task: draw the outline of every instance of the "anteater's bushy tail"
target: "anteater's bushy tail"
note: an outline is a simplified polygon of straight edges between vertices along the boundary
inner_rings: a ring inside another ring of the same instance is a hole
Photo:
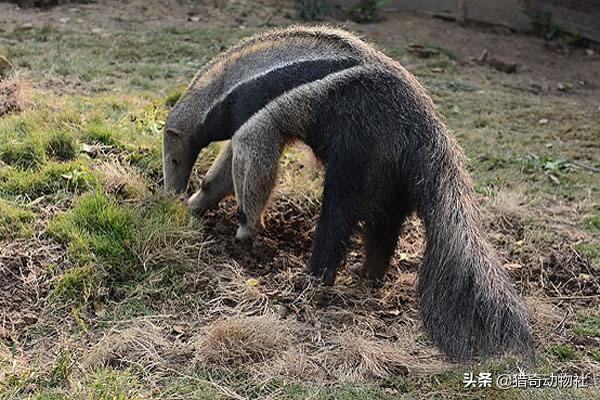
[[[474,200],[472,183],[463,166],[462,152],[452,136],[443,131],[429,155],[427,174],[424,179],[420,197],[419,211],[425,223],[427,242],[424,259],[418,278],[418,304],[421,318],[434,343],[452,359],[457,361],[513,352],[532,358],[534,348],[533,339],[528,322],[528,312],[492,248],[484,237],[478,210]]]

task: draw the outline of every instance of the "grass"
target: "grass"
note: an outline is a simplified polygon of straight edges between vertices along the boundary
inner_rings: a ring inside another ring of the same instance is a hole
[[[580,321],[580,323],[575,326],[572,330],[574,334],[581,335],[585,335],[600,338],[600,316],[587,316]]]
[[[9,142],[4,144],[0,150],[0,158],[4,163],[17,168],[26,170],[37,169],[40,165],[44,163],[44,151],[42,145],[33,141],[29,141],[25,142]]]
[[[29,236],[32,232],[31,225],[35,219],[35,214],[29,210],[16,206],[4,200],[0,199],[0,240],[12,239]]]
[[[78,198],[72,210],[54,218],[49,225],[48,230],[50,234],[68,245],[70,254],[80,263],[87,263],[96,259],[119,274],[124,273],[124,277],[135,257],[130,247],[134,235],[135,225],[135,220],[132,212],[101,193],[87,193]]]
[[[563,345],[552,345],[549,350],[559,361],[572,361],[578,359],[579,357],[575,350],[569,346]]]
[[[79,150],[77,143],[72,136],[64,132],[57,132],[50,135],[45,144],[45,149],[46,155],[52,159],[59,161],[67,161],[76,158]]]
[[[360,285],[344,270],[339,285],[327,292],[305,281],[301,271],[308,254],[299,252],[284,257],[281,252],[298,245],[300,234],[310,233],[319,204],[322,174],[303,147],[295,147],[282,157],[278,193],[292,203],[276,202],[274,207],[289,207],[269,218],[269,237],[252,248],[247,259],[237,245],[227,239],[234,211],[226,207],[200,220],[192,218],[178,200],[162,194],[161,131],[166,115],[198,68],[223,47],[252,32],[220,26],[194,29],[161,24],[142,28],[125,22],[117,29],[100,33],[51,26],[2,33],[0,48],[28,81],[47,83],[31,91],[28,109],[0,118],[0,246],[22,247],[9,280],[0,269],[0,283],[16,282],[2,309],[8,332],[0,331],[0,399],[100,399],[184,398],[379,399],[408,398],[483,398],[506,399],[556,395],[548,392],[463,389],[464,372],[516,373],[519,365],[510,360],[467,367],[444,363],[418,328],[413,288],[405,279],[414,277],[423,249],[417,226],[408,223],[398,263],[390,270],[389,284],[379,291]],[[598,318],[593,297],[598,291],[599,258],[597,174],[576,165],[574,161],[598,168],[597,130],[600,115],[568,99],[537,96],[490,84],[461,71],[448,50],[431,43],[440,53],[428,59],[411,59],[411,69],[425,85],[465,149],[493,243],[510,264],[519,290],[543,304],[536,312],[535,334],[540,344],[540,363],[527,371],[546,374],[571,368],[598,374]],[[196,188],[219,148],[215,144],[202,152],[191,185]],[[569,391],[569,399],[592,397],[594,389]],[[55,257],[35,257],[29,249],[46,246]],[[403,49],[389,48],[391,55],[409,57]],[[66,89],[49,81],[48,76],[61,79]],[[18,291],[33,288],[32,300]],[[95,146],[95,153],[82,151],[85,144]],[[25,322],[29,313],[37,316],[34,322]],[[284,236],[291,224],[292,236]]]

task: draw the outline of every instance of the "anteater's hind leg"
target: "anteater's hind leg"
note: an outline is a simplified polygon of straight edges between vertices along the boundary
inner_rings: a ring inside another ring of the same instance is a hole
[[[402,224],[404,220],[404,216],[399,217],[388,215],[388,219],[383,218],[379,218],[369,221],[365,224],[364,239],[365,258],[360,273],[360,275],[379,284],[383,282],[384,276],[389,266],[391,257],[394,253]]]
[[[328,159],[324,183],[322,206],[314,239],[313,250],[310,262],[311,271],[314,276],[321,277],[323,285],[330,285],[334,283],[337,270],[346,255],[347,246],[362,214],[364,197],[364,163],[356,159],[338,160]]]
[[[208,209],[213,208],[224,198],[234,194],[234,187],[232,173],[233,152],[230,140],[225,145],[212,165],[206,175],[201,189],[197,192],[189,199],[188,204],[191,211],[197,214],[201,214]]]
[[[233,180],[239,211],[238,215],[239,227],[235,237],[240,240],[250,239],[254,237],[262,226],[262,214],[267,203],[275,183],[277,172],[278,162],[284,147],[285,141],[276,129],[268,123],[258,120],[243,126],[234,136],[232,140],[233,152]]]

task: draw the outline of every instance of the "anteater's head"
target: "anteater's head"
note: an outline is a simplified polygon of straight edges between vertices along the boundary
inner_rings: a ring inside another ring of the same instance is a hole
[[[202,116],[204,108],[202,104],[196,104],[198,96],[190,96],[188,92],[180,99],[170,112],[164,127],[163,148],[163,167],[165,190],[178,194],[185,191],[195,162],[201,149],[206,146],[209,142],[204,136],[202,124]]]

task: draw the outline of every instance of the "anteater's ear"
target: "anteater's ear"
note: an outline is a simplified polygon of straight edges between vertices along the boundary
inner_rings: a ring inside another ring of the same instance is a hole
[[[165,131],[166,135],[171,137],[174,138],[179,138],[183,136],[181,132],[179,130],[172,128],[167,128]]]

